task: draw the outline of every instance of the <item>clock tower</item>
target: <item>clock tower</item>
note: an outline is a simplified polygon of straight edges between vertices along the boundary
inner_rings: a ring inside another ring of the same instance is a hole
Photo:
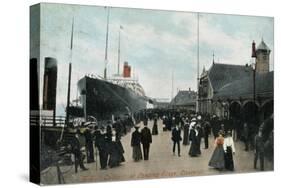
[[[271,50],[269,48],[262,39],[261,43],[258,46],[255,52],[256,62],[256,69],[257,73],[265,73],[269,72],[269,58]]]

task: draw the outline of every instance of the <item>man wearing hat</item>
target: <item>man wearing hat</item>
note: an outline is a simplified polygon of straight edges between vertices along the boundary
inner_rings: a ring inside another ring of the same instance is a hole
[[[203,131],[204,129],[203,133],[204,131],[204,137],[205,149],[208,149],[209,145],[208,139],[210,134],[210,123],[206,120],[203,125]]]
[[[144,128],[141,131],[141,142],[143,146],[144,160],[148,160],[149,158],[149,153],[150,145],[152,142],[152,135],[150,130],[147,126],[147,124],[144,124]]]
[[[179,158],[181,156],[180,153],[180,141],[182,140],[181,135],[181,131],[178,124],[175,125],[177,126],[173,128],[172,133],[173,149],[173,153],[175,156],[175,148],[177,144],[178,150],[178,154]]]
[[[76,133],[71,145],[72,147],[72,151],[74,155],[75,161],[75,173],[77,173],[78,169],[78,164],[82,170],[88,170],[84,165],[83,161],[85,156],[83,154],[81,151],[81,147],[79,139],[79,137],[81,134],[81,132],[79,128],[78,130],[77,128]]]
[[[139,131],[139,126],[137,125],[135,126],[135,130],[132,134],[131,141],[131,146],[133,149],[133,158],[135,162],[140,161],[138,160],[142,160],[142,155],[141,148],[140,144],[141,146],[141,133]]]
[[[93,140],[93,136],[92,132],[93,128],[93,123],[89,123],[85,131],[84,132],[85,139],[86,143],[85,145],[86,147],[86,151],[87,163],[90,163],[95,162],[94,155]]]
[[[105,138],[105,129],[102,125],[101,129],[98,128],[98,126],[97,124],[94,128],[94,132],[95,146],[98,149],[100,165],[102,170],[105,169],[106,169],[107,165],[108,156],[107,145]]]

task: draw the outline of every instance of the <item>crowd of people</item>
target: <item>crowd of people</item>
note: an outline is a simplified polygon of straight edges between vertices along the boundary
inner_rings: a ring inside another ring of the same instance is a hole
[[[126,135],[130,130],[132,126],[132,120],[128,121],[123,121],[117,116],[114,121],[108,121],[106,125],[98,125],[97,122],[89,122],[85,124],[81,127],[76,128],[75,136],[69,142],[70,147],[71,145],[71,150],[74,155],[75,161],[74,159],[75,171],[76,173],[79,165],[82,170],[89,170],[84,165],[84,159],[88,163],[92,163],[96,162],[97,157],[100,164],[100,169],[103,170],[110,168],[116,167],[121,165],[121,163],[125,162],[124,151],[125,153],[121,140],[122,136]],[[83,144],[82,146],[83,140],[85,144],[85,155],[82,151]]]
[[[156,136],[160,133],[158,123],[162,120],[163,127],[163,132],[171,131],[172,151],[173,155],[177,155],[181,158],[181,145],[185,146],[189,146],[188,155],[193,158],[201,156],[201,149],[209,149],[209,138],[212,134],[214,138],[215,148],[208,164],[211,167],[220,170],[228,170],[233,171],[235,168],[233,157],[235,154],[235,142],[239,139],[245,143],[245,153],[251,149],[255,151],[254,168],[257,168],[257,161],[260,161],[259,168],[264,171],[264,162],[265,144],[263,134],[263,128],[259,128],[258,133],[254,134],[253,143],[250,141],[252,136],[249,130],[249,126],[244,122],[242,130],[238,130],[231,120],[217,117],[216,115],[211,116],[207,116],[195,113],[162,113],[161,116],[157,113],[150,115],[143,113],[139,118],[138,124],[131,120],[126,123],[117,117],[113,122],[109,121],[106,126],[100,126],[95,123],[90,123],[82,133],[78,128],[75,137],[85,136],[85,142],[86,156],[81,151],[81,145],[77,138],[77,144],[73,144],[73,153],[75,157],[75,172],[79,165],[82,170],[87,170],[83,162],[85,158],[88,163],[94,163],[98,157],[101,170],[120,166],[121,163],[125,162],[124,149],[121,141],[122,137],[130,132],[131,137],[132,159],[136,162],[142,160],[149,160],[149,153],[152,142],[153,135]],[[148,122],[152,123],[151,130],[148,126]],[[200,146],[202,142],[205,146]],[[135,130],[131,132],[132,127]]]

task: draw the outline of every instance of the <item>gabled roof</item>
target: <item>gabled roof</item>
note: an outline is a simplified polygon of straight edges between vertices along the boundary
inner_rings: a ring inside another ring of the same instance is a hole
[[[196,95],[197,95],[195,91],[187,90],[180,90],[177,94],[172,100],[170,104],[173,105],[187,105],[191,104],[196,103]]]
[[[252,76],[250,77],[246,77],[235,81],[226,85],[219,90],[214,96],[215,99],[219,99],[218,98],[222,99],[229,98],[231,99],[241,97],[252,98],[253,96],[253,78]],[[257,72],[255,81],[256,83],[256,88],[255,90],[256,96],[268,97],[273,96],[273,88],[274,90],[273,81],[273,76],[274,74],[272,70],[271,72],[260,74],[258,74]]]
[[[213,89],[215,93],[224,86],[236,80],[244,78],[249,77],[252,75],[252,70],[251,72],[250,67],[246,67],[245,65],[236,65],[224,64],[214,63],[208,72],[209,78]]]

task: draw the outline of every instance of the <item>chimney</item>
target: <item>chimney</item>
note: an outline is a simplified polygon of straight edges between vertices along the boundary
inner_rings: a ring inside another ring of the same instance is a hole
[[[252,53],[251,57],[254,58],[256,58],[256,50],[255,41],[253,41],[252,44]]]
[[[123,77],[127,78],[131,77],[131,66],[129,66],[128,62],[124,62],[123,73]]]

